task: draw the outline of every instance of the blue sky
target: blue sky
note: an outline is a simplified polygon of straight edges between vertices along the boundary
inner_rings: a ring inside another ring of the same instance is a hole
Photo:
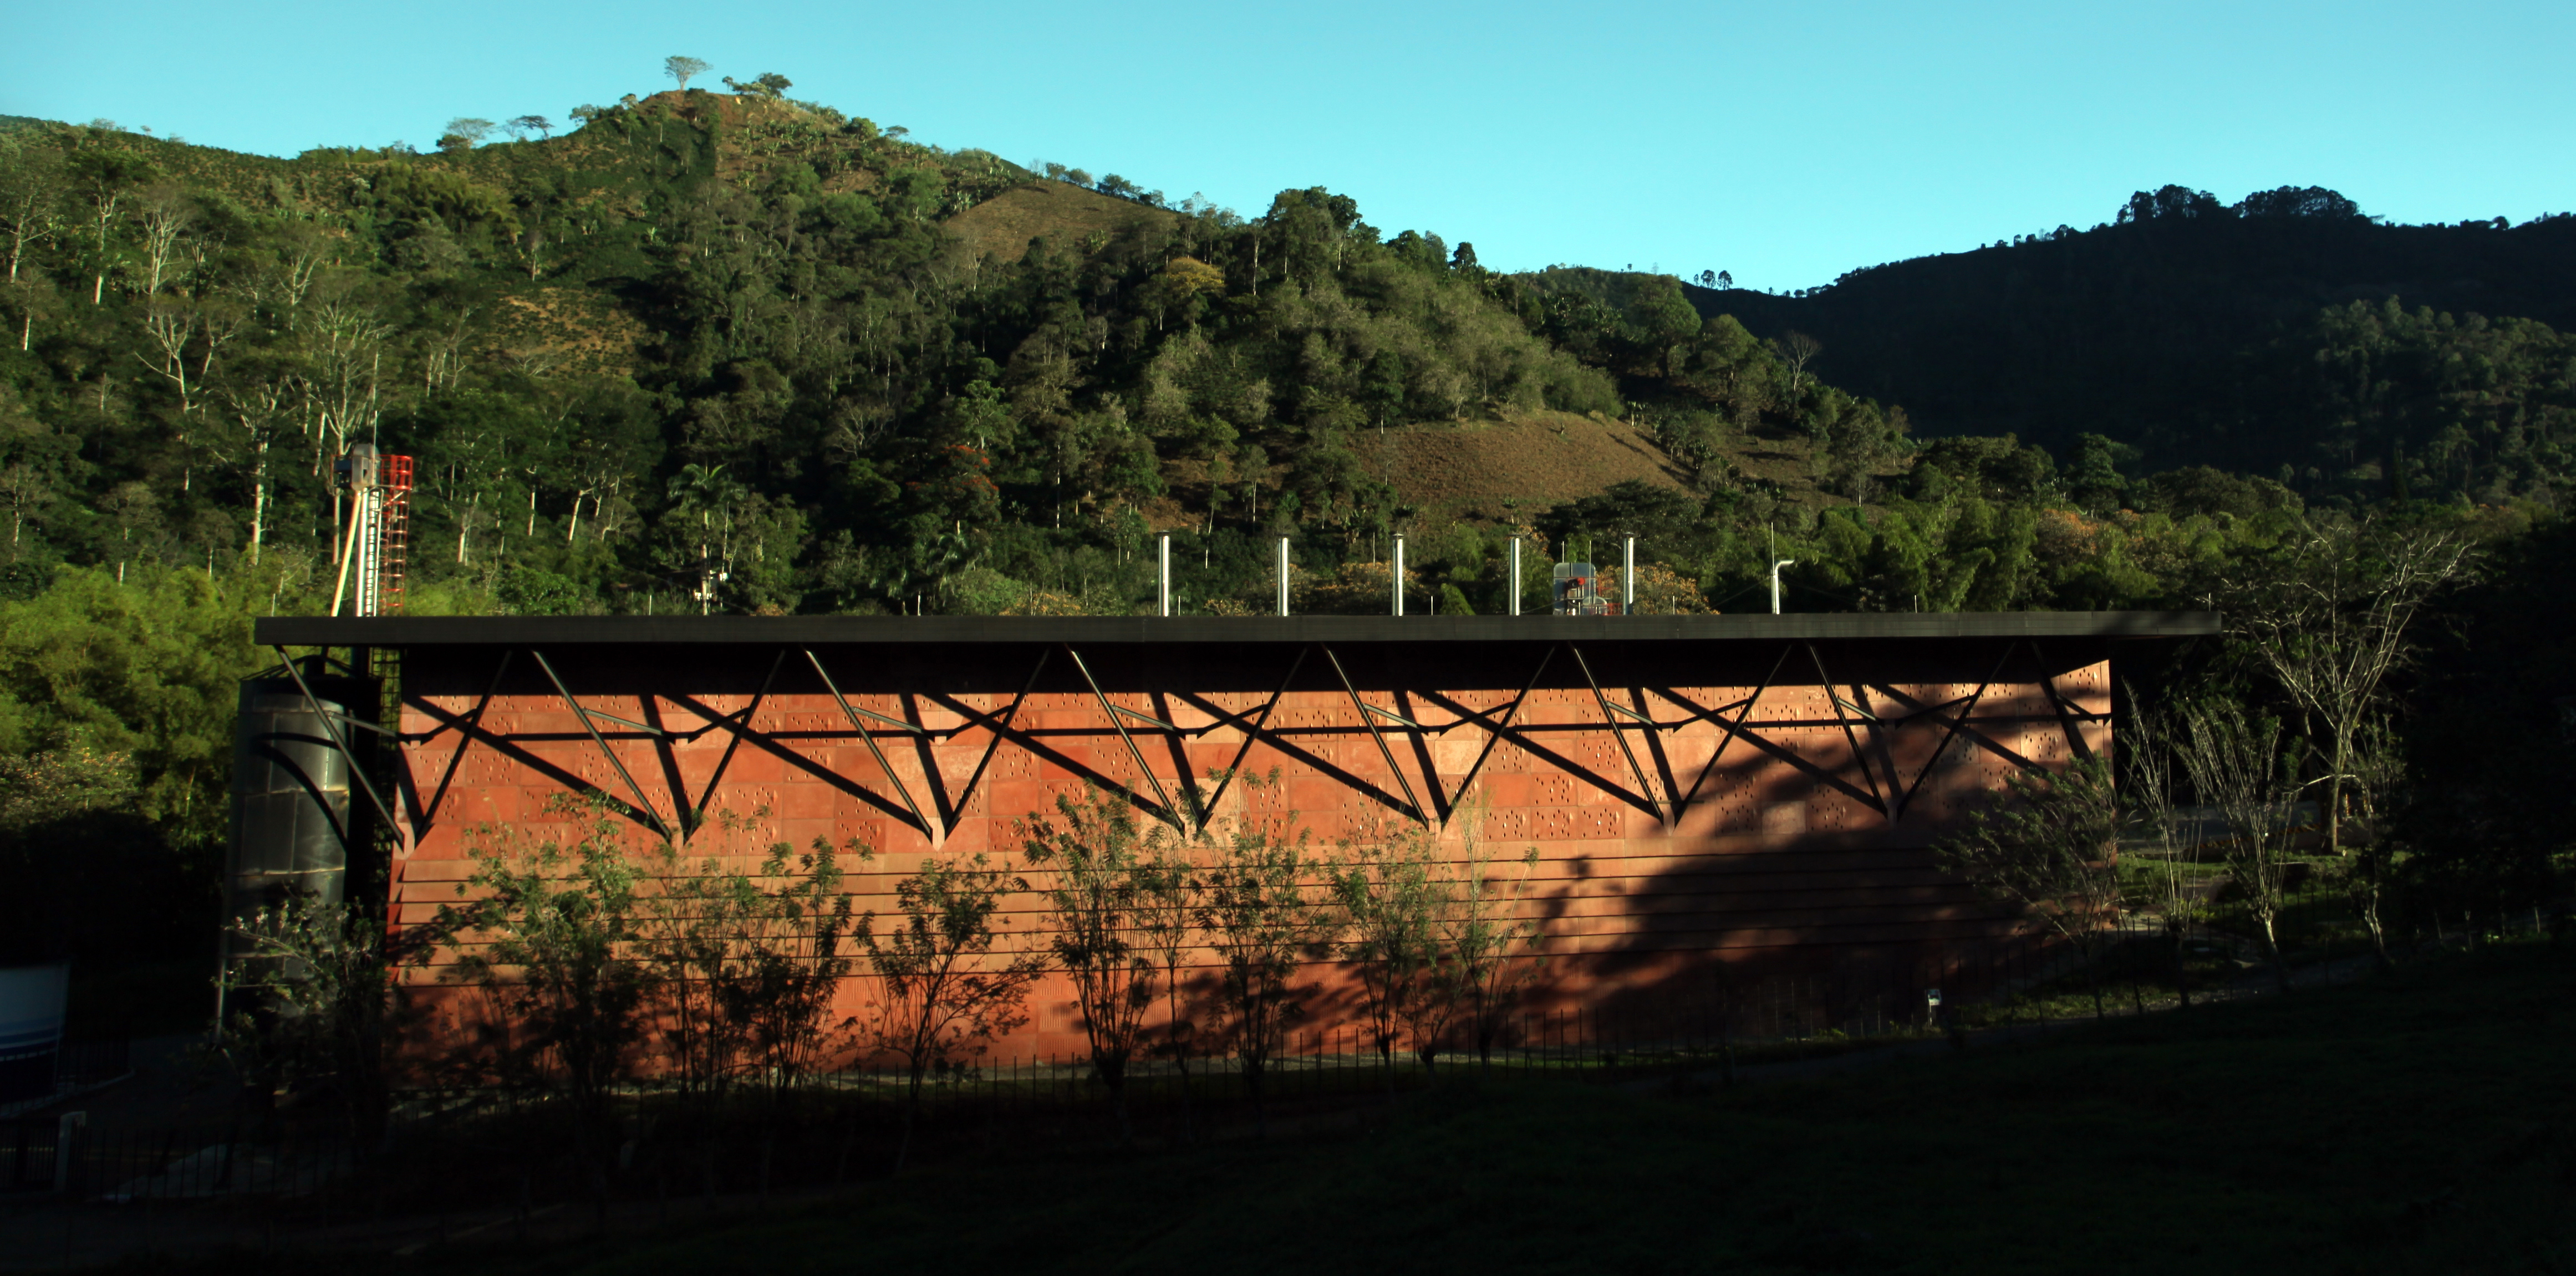
[[[663,57],[688,53],[739,79],[774,70],[794,79],[791,95],[912,129],[919,141],[1055,160],[1258,213],[1277,189],[1322,184],[1353,195],[1381,230],[1423,229],[1474,242],[1485,265],[1728,269],[1742,285],[1786,289],[1821,283],[1850,268],[2107,218],[2132,190],[2178,181],[2233,201],[2251,189],[2314,184],[2338,188],[2374,214],[2405,222],[2576,211],[2576,104],[2563,69],[2576,47],[2576,5],[2528,3],[1788,4],[1089,4],[535,3],[420,6],[131,0],[112,9],[17,0],[0,57],[0,112],[81,121],[102,117],[211,145],[282,155],[323,144],[431,143],[449,117],[546,114],[660,88]]]

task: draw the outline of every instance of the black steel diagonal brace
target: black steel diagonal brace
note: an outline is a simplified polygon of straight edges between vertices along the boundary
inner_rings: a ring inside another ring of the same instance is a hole
[[[1710,758],[1689,789],[1676,798],[1676,820],[1680,805],[1695,800],[1708,781],[1729,745],[1744,732],[1745,723],[1761,698],[1776,679],[1793,649],[1785,646],[1771,669],[1742,704],[1733,723],[1720,723],[1724,730]]]
[[[1065,650],[1085,680],[1130,755],[1131,759],[1152,785],[1162,809],[1162,817],[1180,831],[1184,820],[1157,777],[1153,772],[1121,720],[1116,706],[1110,702],[1076,650],[1068,644]]]
[[[902,798],[915,823],[935,845],[944,842],[945,831],[924,817],[909,788],[893,770],[862,717],[884,721],[883,716],[861,710],[850,704],[812,651],[808,648],[804,653],[817,674],[887,779]],[[917,732],[920,728],[904,723],[899,725]]]
[[[609,746],[591,719],[591,712],[582,706],[540,651],[532,646],[529,651],[567,706],[573,710],[603,756],[628,787],[635,800],[637,812],[666,838],[673,838],[673,832],[646,798],[629,771]]]
[[[749,734],[752,722],[774,683],[786,653],[782,648],[774,657],[772,665],[758,691],[740,715],[740,726],[733,732],[708,779],[706,789],[689,813],[688,832],[693,835],[703,824],[707,808],[744,736]]]
[[[1432,825],[1409,781],[1397,764],[1376,723],[1367,711],[1368,707],[1358,696],[1354,685],[1331,648],[1319,644],[1345,688],[1358,716],[1369,732],[1387,766],[1402,787],[1415,819],[1427,827]]]
[[[1196,812],[1200,832],[1204,832],[1221,798],[1266,725],[1268,718],[1294,680],[1311,648],[1301,647],[1278,688],[1263,705],[1258,715],[1245,731],[1243,740],[1232,763],[1219,775],[1214,789]]]
[[[2028,644],[2042,689],[2050,703],[2075,758],[2087,762],[2094,760],[2091,749],[2074,719],[2076,712],[2055,686],[2053,674],[2049,673],[2045,659],[2035,641]]]
[[[1641,794],[1653,808],[1659,820],[1670,822],[1666,804],[1656,796],[1618,720],[1611,712],[1611,706],[1579,649],[1568,643],[1566,648],[1576,661],[1603,712],[1605,724],[1609,727],[1627,762]]]
[[[1896,803],[1896,818],[1901,818],[1928,777],[1960,733],[1990,687],[2003,670],[2017,643],[2008,642],[1994,667],[1948,725],[1940,744]]]
[[[1489,728],[1487,739],[1459,785],[1455,797],[1443,801],[1442,822],[1443,827],[1465,797],[1496,744],[1510,731],[1519,710],[1550,662],[1556,648],[1551,645],[1543,650],[1541,658],[1522,688],[1507,707],[1499,723]]]
[[[1031,693],[1051,654],[1051,648],[1041,647],[1031,673],[1018,694],[996,724],[990,727],[991,737],[981,758],[957,797],[954,806],[961,813],[965,810],[989,764],[1015,720],[1017,710]]]
[[[482,718],[495,696],[515,654],[515,649],[504,648],[494,675],[485,692],[465,720],[459,732],[458,745],[432,796],[420,814],[425,819],[432,817],[441,805],[459,767],[463,755],[479,732]]]
[[[309,710],[320,720],[332,746],[342,754],[354,778],[390,831],[399,827],[394,816],[379,794],[330,714],[321,708],[321,703],[282,646],[273,647],[303,696]]]
[[[1884,817],[1892,821],[1895,817],[1888,798],[1882,791],[1875,768],[1871,766],[1853,729],[1850,712],[1822,663],[1820,654],[1812,643],[1806,643],[1806,649],[1829,701],[1834,706],[1836,721],[1845,735],[1855,766],[1859,768],[1869,786],[1871,798]]]

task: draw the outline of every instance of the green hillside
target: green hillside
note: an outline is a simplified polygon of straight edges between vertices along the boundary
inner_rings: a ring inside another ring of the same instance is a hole
[[[1818,341],[1817,372],[1860,393],[1902,399],[1925,434],[2013,434],[2063,450],[2089,431],[2132,445],[2150,469],[2209,464],[2281,478],[2311,498],[2406,491],[2500,504],[2518,495],[2564,490],[2576,470],[2569,448],[2571,325],[2576,325],[2576,214],[2402,226],[2371,219],[2334,191],[2282,188],[2226,206],[2207,194],[2170,186],[2136,195],[2110,222],[1853,271],[1828,286],[1791,296],[1692,287],[1692,302],[1706,314],[1730,313],[1766,339],[1800,332]]]
[[[1250,216],[1103,176],[923,145],[761,79],[732,93],[672,92],[579,111],[575,127],[457,120],[436,151],[330,147],[279,160],[116,130],[36,122],[0,134],[0,787],[0,949],[129,961],[208,953],[238,680],[275,658],[250,644],[253,617],[331,608],[341,513],[330,462],[355,442],[418,459],[406,596],[414,613],[1138,613],[1153,605],[1152,536],[1171,534],[1181,612],[1242,615],[1268,607],[1272,537],[1293,541],[1299,611],[1381,610],[1390,536],[1409,537],[1407,595],[1444,613],[1503,611],[1510,540],[1538,536],[1523,585],[1538,587],[1555,556],[1616,559],[1618,536],[1640,537],[1639,607],[1659,613],[1762,608],[1776,562],[1792,610],[2265,609],[2306,588],[2313,618],[2367,613],[2409,544],[2470,542],[2472,569],[2437,581],[2359,724],[2320,717],[2239,641],[2128,661],[2143,696],[2217,696],[2287,723],[2282,768],[2300,786],[2340,783],[2326,745],[2404,737],[2422,788],[2380,788],[2405,852],[2355,861],[2424,907],[2489,909],[2557,897],[2576,814],[2538,778],[2563,770],[2568,524],[2560,517],[2575,353],[2561,334],[2573,219],[2446,228],[2376,226],[2320,191],[2225,207],[2170,188],[2096,229],[1859,272],[1812,296],[1782,298],[1574,267],[1512,275],[1483,269],[1467,236],[1372,226],[1351,194],[1290,189]]]
[[[421,461],[416,517],[419,573],[516,606],[612,607],[695,583],[702,550],[730,569],[726,606],[750,610],[974,605],[1040,584],[1075,606],[1124,608],[1122,564],[1151,526],[1246,538],[1282,529],[1310,539],[1319,569],[1401,517],[1389,487],[1354,459],[1354,433],[1393,424],[1620,408],[1613,380],[1525,327],[1485,272],[1456,268],[1435,236],[1379,234],[1343,195],[1285,191],[1262,217],[1045,180],[985,152],[924,148],[827,108],[766,96],[689,91],[598,110],[577,131],[423,154],[324,148],[287,161],[237,155],[98,128],[47,126],[17,135],[6,160],[19,348],[0,352],[20,564],[327,556],[330,501],[314,458],[366,437]],[[984,575],[973,600],[951,587],[970,566]]]

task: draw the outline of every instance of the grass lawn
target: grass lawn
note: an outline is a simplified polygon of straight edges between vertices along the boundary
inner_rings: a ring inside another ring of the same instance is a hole
[[[683,1234],[527,1255],[454,1255],[459,1270],[620,1272],[1299,1271],[1319,1270],[2149,1272],[2557,1272],[2576,1267],[2576,953],[2529,944],[2444,960],[2385,981],[2071,1030],[2046,1041],[1899,1060],[1857,1074],[1710,1093],[1519,1081],[1421,1094],[1363,1131],[1169,1152],[995,1159],[926,1170],[826,1205]]]
[[[1854,1073],[1693,1094],[1665,1081],[1612,1086],[1551,1079],[1449,1085],[1370,1112],[1366,1127],[1168,1151],[992,1152],[862,1186],[827,1203],[564,1246],[458,1248],[392,1264],[423,1273],[947,1273],[999,1271],[1278,1272],[2028,1272],[2062,1276],[2115,1272],[2576,1272],[2576,950],[2531,942],[2420,964],[2389,980],[2066,1029],[2037,1040],[1896,1058]],[[199,1264],[195,1270],[344,1271],[356,1255],[238,1254]]]

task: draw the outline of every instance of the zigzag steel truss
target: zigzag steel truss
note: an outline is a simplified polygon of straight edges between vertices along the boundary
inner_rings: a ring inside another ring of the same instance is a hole
[[[1787,759],[1763,734],[1753,715],[1791,658],[1802,649],[1834,711],[1826,724],[1840,731],[1869,803],[1891,824],[1902,819],[1940,759],[1970,727],[1977,709],[2025,640],[2013,640],[1973,692],[1938,704],[1918,705],[1892,688],[1883,689],[1908,711],[1891,716],[1872,711],[1866,685],[1837,686],[1814,643],[1787,643],[1751,693],[1736,702],[1705,708],[1672,687],[1641,687],[1687,712],[1669,722],[1610,699],[1586,654],[1570,643],[1549,643],[1508,703],[1474,711],[1433,690],[1421,694],[1457,716],[1436,725],[1365,700],[1329,644],[1300,645],[1274,690],[1250,713],[1228,711],[1191,692],[1174,693],[1210,714],[1208,725],[1190,729],[1113,702],[1077,649],[1062,649],[1152,792],[1152,799],[1128,789],[1130,799],[1186,832],[1203,831],[1255,743],[1308,754],[1271,722],[1311,655],[1319,650],[1402,795],[1405,812],[1426,827],[1445,828],[1499,744],[1508,739],[1541,757],[1557,757],[1520,722],[1521,711],[1561,647],[1573,659],[1601,716],[1597,724],[1549,724],[1538,731],[1609,729],[1636,787],[1635,801],[1672,829],[1686,808],[1712,799],[1708,783],[1737,739]],[[933,696],[962,717],[959,725],[939,730],[852,704],[812,648],[780,648],[750,703],[736,712],[712,715],[695,731],[677,732],[584,705],[538,648],[526,652],[626,789],[633,817],[664,835],[686,837],[700,826],[740,745],[747,740],[778,750],[777,736],[759,731],[756,720],[789,654],[801,655],[868,752],[913,824],[937,846],[951,835],[1005,739],[1042,751],[1043,743],[1016,728],[1016,719],[1055,651],[1045,646],[1011,702],[996,714]],[[446,799],[467,749],[479,740],[576,788],[595,788],[486,728],[483,721],[518,651],[505,649],[480,699],[461,715],[416,702],[440,724],[404,743],[421,743],[453,729],[460,737],[426,803],[404,785],[422,829]],[[700,794],[674,793],[679,829],[672,828],[610,745],[610,738],[654,740],[676,785],[680,782],[667,750],[719,728],[731,734]],[[1178,777],[1185,808],[1146,759],[1129,727],[1181,740],[1229,725],[1244,732],[1233,758],[1204,799],[1187,773]],[[875,737],[897,733],[922,745],[980,727],[989,737],[975,767],[953,799],[945,790],[935,758],[924,755],[930,810],[896,771]],[[1403,731],[1427,760],[1427,739],[1470,724],[1485,731],[1485,740],[1453,790],[1426,764],[1432,806],[1427,809],[1381,728],[1380,719]],[[1717,746],[1686,787],[1668,773],[1659,794],[1627,733],[1642,730],[1661,764],[1660,735],[1702,721],[1718,729]],[[2077,757],[2092,757],[2080,723],[2100,720],[2060,692],[2035,644],[2027,644],[2040,687]],[[1941,725],[1941,741],[1909,781],[1899,773],[1889,736],[1918,719]],[[1987,741],[2025,768],[2038,764]]]

